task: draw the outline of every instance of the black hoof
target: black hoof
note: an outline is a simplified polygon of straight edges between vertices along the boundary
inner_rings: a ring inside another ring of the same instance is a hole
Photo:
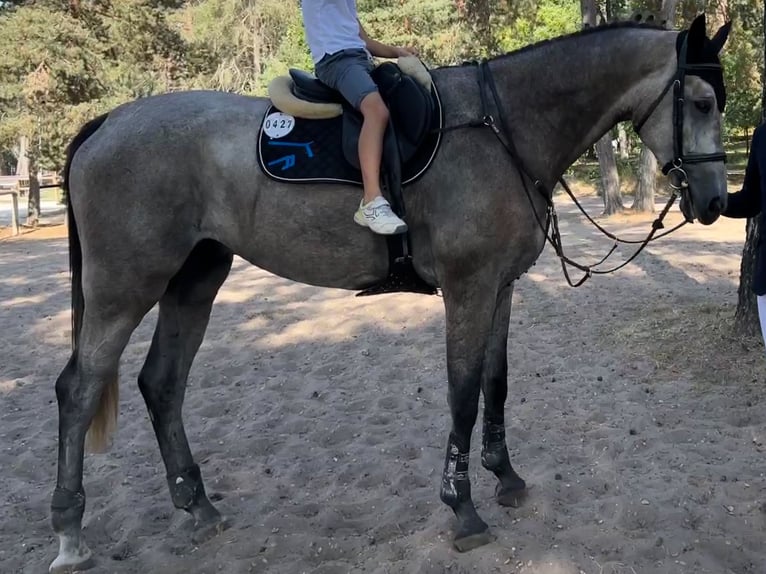
[[[196,545],[200,545],[218,536],[231,526],[231,522],[223,516],[220,516],[215,519],[208,522],[197,524],[192,535],[192,542]]]
[[[477,533],[461,537],[456,537],[453,542],[455,549],[459,552],[466,552],[485,545],[493,541],[493,537],[490,532],[487,526],[484,531]]]
[[[527,496],[528,492],[525,485],[520,488],[516,487],[503,487],[502,485],[498,484],[496,488],[496,500],[501,506],[517,508],[520,507]]]

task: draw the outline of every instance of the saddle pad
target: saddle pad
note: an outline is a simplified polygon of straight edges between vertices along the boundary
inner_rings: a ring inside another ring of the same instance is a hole
[[[285,114],[272,105],[267,112],[260,128],[258,146],[258,162],[265,174],[275,180],[282,182],[305,183],[341,183],[362,186],[362,173],[346,161],[343,154],[342,135],[343,117],[314,120],[298,118]],[[441,139],[441,131],[436,131],[428,135],[411,160],[402,165],[402,186],[413,183],[424,174],[435,158]],[[434,128],[443,126],[443,112],[435,87],[433,91],[435,101],[432,124]]]

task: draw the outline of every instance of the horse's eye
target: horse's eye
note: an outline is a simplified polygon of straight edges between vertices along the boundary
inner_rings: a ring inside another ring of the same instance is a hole
[[[708,100],[699,100],[694,102],[696,107],[701,113],[705,114],[709,113],[712,108],[712,103]]]

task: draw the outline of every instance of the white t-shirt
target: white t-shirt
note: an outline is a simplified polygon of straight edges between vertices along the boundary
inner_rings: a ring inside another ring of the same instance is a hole
[[[314,63],[318,63],[325,55],[330,54],[346,49],[366,48],[365,42],[361,39],[356,6],[356,0],[302,0],[301,6],[306,37]]]

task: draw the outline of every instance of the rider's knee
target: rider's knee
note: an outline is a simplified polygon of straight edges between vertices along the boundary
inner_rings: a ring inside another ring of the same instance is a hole
[[[383,124],[387,123],[389,119],[389,111],[378,92],[369,94],[361,103],[361,111],[366,121],[367,120],[371,120]]]

